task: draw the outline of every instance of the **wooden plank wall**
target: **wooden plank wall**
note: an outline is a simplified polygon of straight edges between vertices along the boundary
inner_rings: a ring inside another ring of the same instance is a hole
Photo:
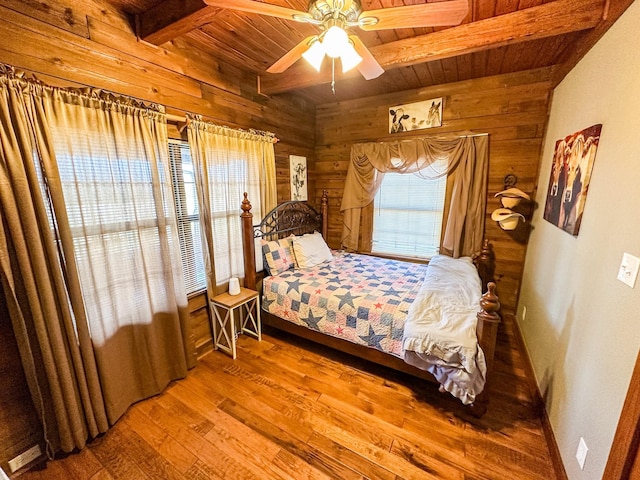
[[[522,224],[512,233],[501,230],[490,218],[491,211],[501,206],[493,195],[503,189],[505,175],[517,174],[519,188],[531,194],[536,187],[541,148],[547,120],[552,90],[551,79],[553,71],[548,68],[435,86],[421,89],[318,106],[316,117],[316,198],[325,189],[329,191],[330,205],[329,244],[336,249],[339,245],[342,228],[342,216],[339,210],[349,161],[351,143],[393,140],[429,135],[456,135],[489,133],[490,158],[485,236],[493,242],[497,257],[497,277],[499,293],[504,310],[513,312],[516,305],[524,261],[529,224]],[[388,131],[388,107],[442,97],[444,102],[442,127],[390,135]],[[530,215],[532,205],[523,212]]]
[[[203,115],[207,119],[226,126],[267,130],[275,133],[280,140],[276,147],[277,169],[279,176],[279,198],[283,201],[289,199],[288,158],[290,154],[306,156],[313,179],[314,106],[299,97],[285,96],[270,98],[257,94],[257,79],[202,53],[183,39],[177,39],[159,47],[137,40],[132,28],[133,20],[117,12],[107,4],[86,0],[46,0],[42,2],[24,2],[20,0],[0,0],[0,37],[13,40],[0,43],[0,61],[34,73],[45,82],[55,85],[81,85],[97,87],[165,105],[170,113],[192,112]]]
[[[189,309],[192,321],[192,335],[195,340],[195,347],[198,358],[209,351],[213,350],[213,337],[211,329],[210,316],[206,292],[202,292],[189,298]]]
[[[179,39],[158,47],[137,40],[131,26],[133,21],[112,9],[109,5],[88,0],[46,0],[42,2],[25,2],[18,0],[0,0],[0,37],[13,41],[0,42],[0,61],[34,74],[47,83],[58,86],[91,86],[165,105],[169,113],[193,112],[219,124],[247,129],[252,128],[274,132],[280,140],[275,146],[279,202],[290,199],[289,180],[289,154],[307,156],[309,172],[309,186],[313,192],[314,161],[315,107],[300,98],[292,96],[267,97],[257,94],[257,78],[243,74],[238,68],[222,64]],[[193,314],[197,345],[202,346],[211,338],[201,308],[195,308],[201,313]]]

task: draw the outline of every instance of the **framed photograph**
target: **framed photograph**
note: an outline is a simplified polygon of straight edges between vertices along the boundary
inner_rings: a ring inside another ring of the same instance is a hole
[[[561,139],[556,142],[544,213],[544,219],[574,236],[578,236],[592,171],[600,136],[602,125],[597,124]]]
[[[389,108],[389,133],[398,133],[415,130],[442,126],[442,120],[443,98],[436,98],[419,102],[396,106]]]
[[[307,166],[306,157],[290,155],[290,177],[291,199],[299,201],[308,201],[307,184]]]

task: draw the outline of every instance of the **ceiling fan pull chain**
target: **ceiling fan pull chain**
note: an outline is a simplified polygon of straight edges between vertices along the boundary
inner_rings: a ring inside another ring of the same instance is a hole
[[[333,14],[334,18],[338,18],[340,14],[344,8],[344,1],[342,0],[335,0],[333,4],[333,8],[334,8]]]
[[[334,95],[335,95],[335,58],[332,57],[332,77],[331,88]]]

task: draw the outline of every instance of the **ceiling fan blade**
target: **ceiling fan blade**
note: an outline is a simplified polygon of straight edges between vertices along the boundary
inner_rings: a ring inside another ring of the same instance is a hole
[[[281,18],[289,20],[304,21],[308,18],[311,19],[311,15],[307,12],[300,11],[258,1],[248,0],[204,0],[206,4],[212,7],[221,8],[258,14]]]
[[[319,37],[316,35],[307,37],[290,50],[267,69],[267,73],[282,73],[297,61],[310,47],[314,40]]]
[[[356,52],[362,57],[362,61],[357,66],[358,70],[367,81],[378,77],[384,72],[384,70],[359,38],[355,35],[352,35],[348,38],[353,42]]]
[[[360,27],[366,31],[402,28],[414,28],[459,25],[468,13],[468,0],[451,0],[446,1],[404,6],[365,11],[359,16]],[[377,23],[373,22],[370,18],[377,18]]]

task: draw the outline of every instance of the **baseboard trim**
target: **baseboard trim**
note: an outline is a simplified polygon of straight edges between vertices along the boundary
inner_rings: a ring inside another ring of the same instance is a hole
[[[513,327],[516,340],[519,348],[523,355],[524,366],[526,373],[529,388],[534,404],[539,411],[543,430],[551,459],[556,475],[557,480],[568,480],[568,478],[557,443],[555,436],[553,432],[544,401],[536,381],[533,368],[524,339],[515,315],[511,314],[511,320]]]

